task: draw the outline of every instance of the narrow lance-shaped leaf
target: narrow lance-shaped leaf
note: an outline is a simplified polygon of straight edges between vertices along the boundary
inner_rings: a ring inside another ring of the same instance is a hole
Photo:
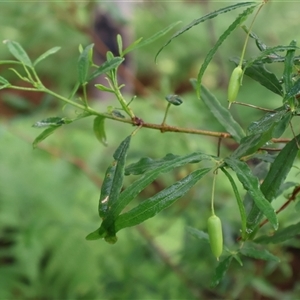
[[[209,243],[209,238],[208,233],[205,232],[197,229],[196,228],[188,227],[187,228],[187,232],[191,234],[194,237],[202,241],[204,241],[208,243]]]
[[[0,76],[0,90],[3,89],[4,89],[10,86],[11,84],[4,78]]]
[[[191,23],[184,27],[173,35],[164,45],[160,48],[155,57],[155,61],[160,53],[171,41],[190,29],[195,26],[201,23],[218,16],[219,15],[234,10],[238,8],[255,4],[255,2],[241,2],[243,3],[238,3],[218,10],[210,13],[206,15],[191,22]]]
[[[48,137],[49,136],[62,125],[57,125],[55,126],[51,126],[46,129],[39,135],[36,138],[33,142],[33,148],[36,148],[38,144]]]
[[[293,77],[292,79],[293,71],[293,64],[295,52],[295,49],[290,49],[289,51],[288,49],[285,59],[283,77],[283,81],[285,86],[285,90],[287,94],[291,89],[293,85]],[[290,46],[296,46],[296,42],[294,39],[290,44]]]
[[[111,207],[115,204],[119,197],[123,182],[124,174],[124,168],[126,159],[127,151],[129,147],[131,139],[131,134],[121,143],[115,152],[113,156],[114,160],[111,166],[107,169],[103,183],[101,189],[98,210],[100,218],[104,220],[110,216]],[[115,233],[116,233],[114,226],[114,219],[111,225],[107,230],[107,236],[103,236],[100,231],[100,228],[93,232],[89,234],[86,238],[88,240],[94,240],[102,238],[107,237],[107,242],[111,243],[115,243],[117,240]]]
[[[4,78],[5,77],[0,76],[0,84],[6,85],[10,83]]]
[[[212,169],[206,168],[204,169],[200,169],[193,172],[181,180],[175,183],[169,187],[163,190],[152,197],[144,201],[136,207],[129,211],[119,216],[116,220],[115,226],[116,232],[123,228],[133,226],[139,224],[152,217],[175,202],[178,199],[185,195],[192,187],[197,182],[206,174]]]
[[[201,92],[200,88],[201,88],[202,77],[203,77],[205,71],[213,57],[218,49],[231,33],[242,23],[246,20],[248,16],[252,13],[254,9],[257,5],[251,7],[249,7],[240,14],[236,19],[227,29],[219,38],[214,46],[205,57],[203,64],[202,64],[197,77],[197,84],[196,91],[199,98],[200,98]]]
[[[273,112],[269,112],[264,115],[260,120],[252,122],[249,126],[248,129],[249,134],[255,134],[261,132],[265,132],[274,127],[274,123],[278,123],[288,111],[287,112],[287,107],[283,106],[277,109]]]
[[[288,110],[285,114],[280,121],[278,121],[276,125],[274,127],[272,135],[273,138],[278,138],[282,136],[282,135],[285,131],[290,125],[290,121],[291,121],[294,115],[292,111],[290,110]]]
[[[266,244],[270,243],[274,244],[281,243],[288,240],[292,238],[294,238],[300,235],[300,222],[294,224],[280,230],[279,230],[271,236],[265,236],[267,235],[261,236],[259,237],[254,240],[256,243]]]
[[[90,59],[90,52],[92,51],[94,44],[91,44],[87,46],[81,53],[78,60],[78,79],[80,84],[85,84],[87,81],[89,68],[91,64]]]
[[[162,37],[163,36],[180,23],[182,21],[178,21],[174,23],[173,23],[155,34],[149,38],[145,39],[146,40],[139,39],[138,42],[134,43],[126,48],[123,52],[123,56],[129,52],[136,49],[140,48],[149,44]]]
[[[192,163],[197,163],[204,160],[211,160],[216,157],[200,152],[195,152],[184,156],[180,156],[172,154],[168,154],[161,159],[152,159],[148,157],[141,158],[138,162],[131,164],[125,168],[125,175],[131,175],[129,174],[138,175],[143,174],[149,171],[154,170],[152,171],[158,170],[161,172],[167,172],[163,169],[167,167],[167,171],[168,171],[172,168],[178,167],[185,164]]]
[[[246,61],[245,65],[245,69],[251,66],[252,64],[257,63],[273,62],[274,60],[269,57],[275,54],[275,58],[277,57],[276,54],[276,52],[281,52],[286,51],[300,49],[296,46],[290,45],[289,46],[285,46],[279,45],[280,46],[270,47],[263,51],[257,56],[249,59],[249,60]]]
[[[283,104],[284,103],[290,99],[294,97],[298,94],[299,94],[300,90],[300,78],[298,78],[298,79],[291,88],[286,94],[283,100]]]
[[[116,150],[113,156],[114,160],[111,166],[107,169],[104,181],[103,181],[99,203],[99,215],[102,219],[106,218],[108,212],[111,208],[112,204],[113,204],[118,200],[122,186],[123,182],[125,165],[127,151],[129,147],[131,139],[131,134],[123,141]]]
[[[50,49],[41,55],[34,61],[33,65],[35,66],[40,62],[49,56],[56,53],[57,52],[62,48],[60,47],[54,47]]]
[[[39,121],[32,125],[32,127],[39,128],[53,126],[59,126],[65,124],[65,118],[57,117],[51,117],[44,119],[40,121]]]
[[[30,68],[32,67],[32,63],[28,55],[21,45],[17,42],[8,40],[3,41],[3,43],[7,45],[8,49],[13,56],[22,63],[26,66],[30,67]]]
[[[255,33],[251,32],[249,32],[249,30],[244,24],[242,27],[247,34],[249,33],[249,37],[253,38],[254,39],[255,39],[256,44],[259,50],[262,51],[266,50],[267,48],[267,47],[258,37]]]
[[[248,67],[244,73],[245,74],[251,78],[255,80],[268,89],[273,92],[281,96],[283,95],[283,91],[282,86],[279,81],[275,74],[266,69],[265,65],[255,63],[249,67]]]
[[[245,135],[245,134],[242,128],[233,118],[229,111],[221,105],[218,99],[207,89],[202,85],[201,88],[201,98],[205,104],[208,108],[210,112],[223,127],[232,135],[235,140],[235,141],[240,142],[240,141]]]
[[[120,57],[111,57],[111,59],[110,60],[105,62],[100,66],[99,65],[98,69],[93,72],[90,76],[87,81],[90,81],[103,74],[107,73],[112,70],[118,67],[124,60],[124,58]]]
[[[232,260],[233,256],[229,255],[231,256],[226,257],[224,260],[219,263],[215,271],[215,273],[211,282],[211,288],[213,288],[217,286],[224,277],[227,271],[228,270]]]
[[[95,135],[100,142],[105,146],[107,146],[107,142],[105,128],[105,117],[99,116],[98,116],[94,119],[93,128]]]
[[[123,44],[122,37],[119,33],[117,36],[117,42],[119,55],[122,56],[123,48]]]
[[[225,163],[236,172],[236,174],[239,180],[243,185],[243,186],[249,193],[253,199],[256,205],[259,209],[267,218],[274,228],[276,230],[278,227],[278,222],[276,214],[274,209],[272,206],[264,196],[264,195],[260,189],[259,183],[257,178],[252,174],[250,169],[246,163],[236,159],[232,158],[226,158]]]
[[[239,158],[250,155],[256,152],[259,148],[263,146],[273,138],[274,134],[278,135],[278,128],[276,128],[277,125],[285,115],[288,113],[285,107],[280,107],[277,111],[265,114],[261,119],[250,124],[248,129],[249,135],[243,138],[240,143],[239,147],[232,153],[232,157]]]
[[[106,218],[103,221],[99,229],[98,229],[93,233],[87,236],[87,239],[91,240],[95,239],[104,238],[106,235],[107,229],[113,225],[116,218],[122,211],[141,191],[155,180],[158,176],[162,174],[170,171],[177,167],[185,165],[189,163],[195,163],[204,160],[210,159],[211,157],[202,153],[196,153],[198,152],[183,156],[167,155],[164,159],[154,160],[147,158],[141,159],[138,163],[130,165],[127,170],[125,174],[144,174],[125,189],[121,194],[117,202],[114,203],[108,213]]]
[[[265,197],[271,203],[277,195],[279,190],[284,182],[291,168],[299,150],[298,148],[298,144],[300,141],[300,135],[299,135],[288,143],[280,152],[272,164],[268,173],[266,177],[261,185],[261,190]],[[247,219],[247,227],[249,232],[255,232],[256,227],[261,219],[262,215],[259,208],[256,206],[254,206],[249,213]]]
[[[247,218],[245,208],[242,200],[240,196],[236,185],[233,178],[225,168],[221,168],[221,169],[227,177],[229,180],[233,189],[237,202],[240,213],[241,218],[242,230],[242,239],[245,240],[246,236],[246,224]]]
[[[270,261],[280,262],[280,259],[272,254],[268,251],[265,249],[259,249],[255,248],[252,246],[243,246],[245,247],[241,248],[240,253],[244,255],[245,256],[263,260]]]

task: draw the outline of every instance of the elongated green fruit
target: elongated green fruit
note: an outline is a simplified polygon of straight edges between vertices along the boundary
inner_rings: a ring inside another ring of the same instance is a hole
[[[228,95],[229,109],[232,103],[234,102],[238,94],[239,89],[241,84],[241,79],[243,72],[241,66],[237,66],[233,71],[230,78],[228,89]]]
[[[220,255],[222,254],[223,248],[223,239],[222,226],[220,218],[215,215],[212,215],[208,220],[207,224],[209,237],[210,244],[213,255],[219,260]]]

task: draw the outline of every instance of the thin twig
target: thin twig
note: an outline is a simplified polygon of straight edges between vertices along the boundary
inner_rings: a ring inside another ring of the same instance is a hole
[[[278,214],[286,208],[290,203],[296,199],[297,195],[300,191],[300,186],[296,186],[286,202],[276,211],[276,214]],[[265,219],[264,221],[260,223],[259,227],[261,227],[267,223],[268,221],[268,219]]]
[[[254,108],[262,111],[271,112],[277,112],[275,111],[276,110],[268,109],[254,105],[246,103],[236,101],[232,104],[236,104],[249,107],[252,108]]]

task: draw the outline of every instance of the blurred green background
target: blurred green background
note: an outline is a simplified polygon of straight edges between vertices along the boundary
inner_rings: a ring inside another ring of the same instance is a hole
[[[186,230],[188,226],[206,230],[206,221],[210,213],[211,177],[206,177],[173,206],[141,225],[120,231],[116,245],[108,244],[101,240],[89,242],[84,238],[100,224],[97,209],[100,186],[106,169],[118,144],[132,131],[132,127],[107,120],[108,147],[103,147],[93,135],[91,119],[82,120],[60,129],[33,151],[31,144],[40,131],[31,127],[35,122],[50,116],[72,116],[75,110],[46,95],[1,90],[0,98],[0,299],[293,299],[300,294],[299,273],[299,242],[293,241],[282,246],[273,246],[268,249],[281,258],[281,265],[245,259],[243,268],[234,262],[227,276],[217,289],[208,288],[217,262],[211,253],[208,245],[193,238]],[[142,37],[147,38],[173,22],[183,21],[173,32],[202,15],[233,3],[226,1],[182,1],[131,3],[131,13],[123,18],[112,4],[91,2],[0,2],[0,40],[10,39],[19,42],[33,59],[54,46],[62,46],[61,50],[40,64],[38,71],[47,86],[64,95],[69,95],[77,77],[78,46],[92,43],[91,27],[95,11],[101,7],[113,12],[113,18],[122,25],[125,20],[133,40]],[[131,53],[132,67],[136,79],[132,93],[138,96],[131,106],[137,115],[148,122],[161,123],[166,105],[164,98],[167,94],[178,93],[184,100],[183,106],[171,108],[167,123],[171,125],[219,131],[223,130],[197,99],[189,82],[190,78],[196,77],[203,59],[218,37],[239,14],[235,11],[193,28],[172,42],[158,57],[158,65],[154,63],[155,54],[168,38],[162,38],[149,46]],[[128,156],[128,164],[146,156],[158,159],[168,153],[186,154],[196,150],[216,155],[218,140],[208,137],[184,134],[164,133],[148,129],[141,129],[134,138]],[[258,17],[254,30],[268,46],[285,45],[298,38],[299,2],[269,2]],[[228,58],[240,55],[246,34],[240,28],[223,44],[204,77],[204,83],[226,107],[226,92],[228,79],[234,66]],[[226,246],[233,248],[240,229],[238,208],[228,183],[221,174],[217,183],[216,210],[223,221]],[[270,108],[279,107],[281,99],[246,77],[238,100]],[[196,166],[190,166],[162,176],[143,192],[133,205],[186,175]],[[263,115],[253,109],[234,106],[233,111],[236,119],[244,126]],[[280,224],[291,224],[299,219],[293,204],[280,215]],[[107,106],[116,104],[115,99],[99,100],[90,89],[92,106],[104,112]],[[0,75],[19,85],[13,73],[0,64]],[[220,155],[225,155],[235,147],[232,141],[224,141]],[[0,48],[0,60],[12,58],[3,44]],[[249,57],[258,53],[252,40],[245,55]],[[298,171],[296,167],[288,180],[297,182]],[[271,68],[280,74],[283,66],[279,65]],[[279,207],[286,199],[282,197],[274,203]],[[125,185],[134,179],[126,178]],[[293,136],[286,132],[285,137]],[[271,229],[266,225],[265,232]]]

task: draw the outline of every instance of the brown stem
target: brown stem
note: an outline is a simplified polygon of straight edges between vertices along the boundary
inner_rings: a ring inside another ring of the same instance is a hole
[[[276,214],[278,214],[286,208],[290,203],[296,199],[297,195],[300,191],[300,186],[296,186],[293,191],[292,193],[287,200],[276,212]],[[259,227],[261,227],[267,223],[268,221],[266,218],[264,221],[260,223]]]

